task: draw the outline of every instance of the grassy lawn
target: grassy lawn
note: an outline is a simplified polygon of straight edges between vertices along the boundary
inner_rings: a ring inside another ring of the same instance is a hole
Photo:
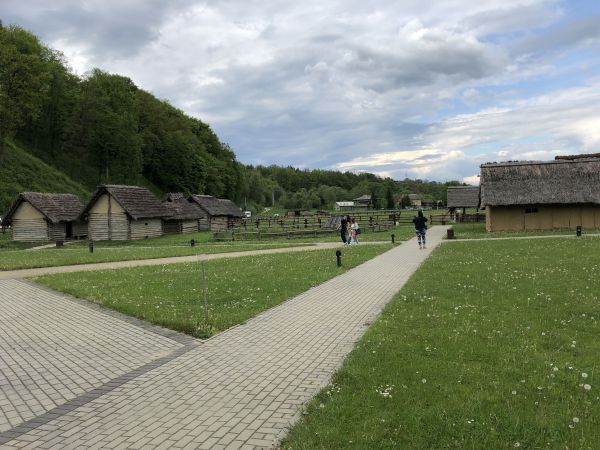
[[[37,246],[46,244],[48,242],[21,242],[12,240],[12,236],[10,232],[0,232],[0,251],[9,250],[18,250],[25,249]]]
[[[395,449],[402,448],[419,449],[600,448],[600,385],[596,369],[600,369],[600,261],[600,239],[563,240],[550,238],[541,240],[492,241],[446,244],[436,250],[389,305],[359,343],[331,382],[308,407],[307,413],[282,445],[283,449]]]
[[[391,244],[360,246],[343,249],[343,267],[336,267],[335,250],[322,250],[284,254],[254,256],[205,261],[209,304],[209,320],[205,323],[203,315],[203,289],[201,282],[199,263],[176,264],[105,271],[83,272],[37,277],[36,281],[63,292],[98,303],[135,317],[198,337],[207,337],[232,326],[241,323],[257,314],[313,287],[391,248]]]
[[[547,236],[566,235],[575,236],[575,229],[547,230],[541,230],[514,232],[496,232],[490,233],[485,230],[485,223],[457,223],[451,225],[454,230],[455,238],[458,239],[473,239],[496,238],[517,237],[540,236]],[[581,234],[596,234],[600,232],[598,229],[583,229]]]
[[[37,245],[47,244],[47,242],[33,244],[14,242],[0,233],[0,271],[32,268],[131,260],[148,259],[177,256],[186,256],[204,253],[208,254],[309,245],[319,242],[338,242],[340,239],[338,234],[313,238],[304,237],[296,239],[277,238],[247,241],[226,241],[216,242],[212,241],[213,235],[210,231],[183,235],[167,235],[138,241],[94,241],[94,253],[89,253],[87,241],[81,241],[70,243],[61,248],[53,248],[31,251],[22,250]],[[366,242],[391,241],[391,233],[394,233],[397,241],[406,240],[413,237],[414,231],[411,227],[398,227],[389,232],[364,233],[360,235],[360,240]],[[190,247],[190,239],[196,240],[196,247]]]
[[[164,236],[147,240],[122,242],[116,241],[103,241],[94,243],[94,253],[89,253],[87,243],[83,241],[67,245],[61,248],[51,248],[31,251],[19,250],[12,250],[0,251],[0,270],[10,270],[30,268],[131,260],[148,259],[177,256],[186,256],[204,253],[208,254],[298,246],[303,244],[296,242],[220,242],[207,242],[207,237],[213,236],[208,233],[198,233],[193,235]],[[195,247],[190,247],[190,240],[193,236],[198,242]]]

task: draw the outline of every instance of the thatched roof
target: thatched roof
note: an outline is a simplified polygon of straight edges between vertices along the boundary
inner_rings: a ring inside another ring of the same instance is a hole
[[[356,202],[363,203],[370,203],[372,198],[371,195],[365,194],[367,195],[363,195],[353,200]]]
[[[87,214],[92,207],[101,196],[107,193],[111,195],[130,217],[135,220],[143,218],[160,218],[169,214],[158,199],[145,187],[117,185],[99,185],[91,199],[85,207],[82,214]]]
[[[194,194],[189,198],[200,206],[205,211],[211,216],[221,216],[242,217],[242,212],[239,207],[234,204],[231,200],[225,199],[221,199],[208,195],[198,195]]]
[[[600,204],[600,159],[596,158],[583,159],[547,161],[539,162],[516,162],[485,164],[481,166],[481,201],[483,206],[537,205],[542,204]]]
[[[23,192],[18,195],[6,214],[3,220],[5,223],[9,223],[14,213],[23,202],[27,202],[43,215],[49,222],[53,223],[73,221],[77,219],[82,211],[84,206],[77,196],[72,194],[58,193]]]
[[[175,192],[177,193],[166,193],[164,197],[164,201],[174,201],[182,199],[186,199],[186,197],[183,193],[179,192]]]
[[[555,160],[570,160],[583,159],[600,158],[600,153],[596,153],[592,154],[588,154],[568,155],[560,155],[555,157]]]
[[[408,194],[408,199],[412,201],[421,200],[421,196],[418,194]]]
[[[479,193],[480,191],[479,186],[452,186],[447,188],[447,206],[450,208],[478,208],[480,202]]]
[[[183,193],[169,193],[165,195],[166,199],[163,203],[164,208],[168,211],[166,216],[164,218],[167,220],[193,220],[206,217],[206,213],[200,208],[198,204],[188,201],[185,197]]]

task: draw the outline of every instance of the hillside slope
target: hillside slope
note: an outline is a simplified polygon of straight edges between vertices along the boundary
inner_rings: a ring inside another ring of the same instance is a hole
[[[77,195],[83,202],[87,201],[91,195],[90,191],[61,172],[45,163],[11,142],[7,142],[5,151],[0,160],[0,216],[4,215],[17,194],[24,191],[70,193]]]

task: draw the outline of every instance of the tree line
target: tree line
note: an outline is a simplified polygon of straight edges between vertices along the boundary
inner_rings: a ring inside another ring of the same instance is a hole
[[[241,206],[258,210],[271,205],[292,209],[331,209],[335,201],[349,200],[365,194],[372,195],[375,207],[396,207],[406,193],[424,194],[435,200],[445,201],[447,186],[458,182],[440,183],[417,180],[396,181],[366,173],[356,174],[325,170],[300,170],[292,167],[268,166],[252,166],[241,164],[230,147],[221,141],[208,125],[137,87],[129,78],[95,69],[81,77],[73,73],[61,53],[44,45],[36,36],[16,25],[2,26],[0,21],[0,164],[8,139],[17,142],[41,159],[91,189],[101,183],[141,184],[157,192],[203,193],[231,199]]]

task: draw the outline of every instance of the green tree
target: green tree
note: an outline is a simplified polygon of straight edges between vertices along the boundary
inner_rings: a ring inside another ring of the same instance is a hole
[[[95,170],[95,177],[98,181],[122,183],[138,183],[142,170],[142,158],[141,139],[138,133],[138,106],[136,94],[137,88],[129,78],[110,74],[95,68],[81,84],[81,96],[73,115],[70,130],[70,138],[67,144],[72,153],[87,155]]]
[[[39,114],[45,96],[48,90],[48,84],[50,77],[48,70],[49,50],[41,44],[37,38],[30,33],[17,26],[11,25],[7,27],[0,26],[0,157],[4,150],[5,140],[15,134],[17,130],[29,120],[36,118]]]

